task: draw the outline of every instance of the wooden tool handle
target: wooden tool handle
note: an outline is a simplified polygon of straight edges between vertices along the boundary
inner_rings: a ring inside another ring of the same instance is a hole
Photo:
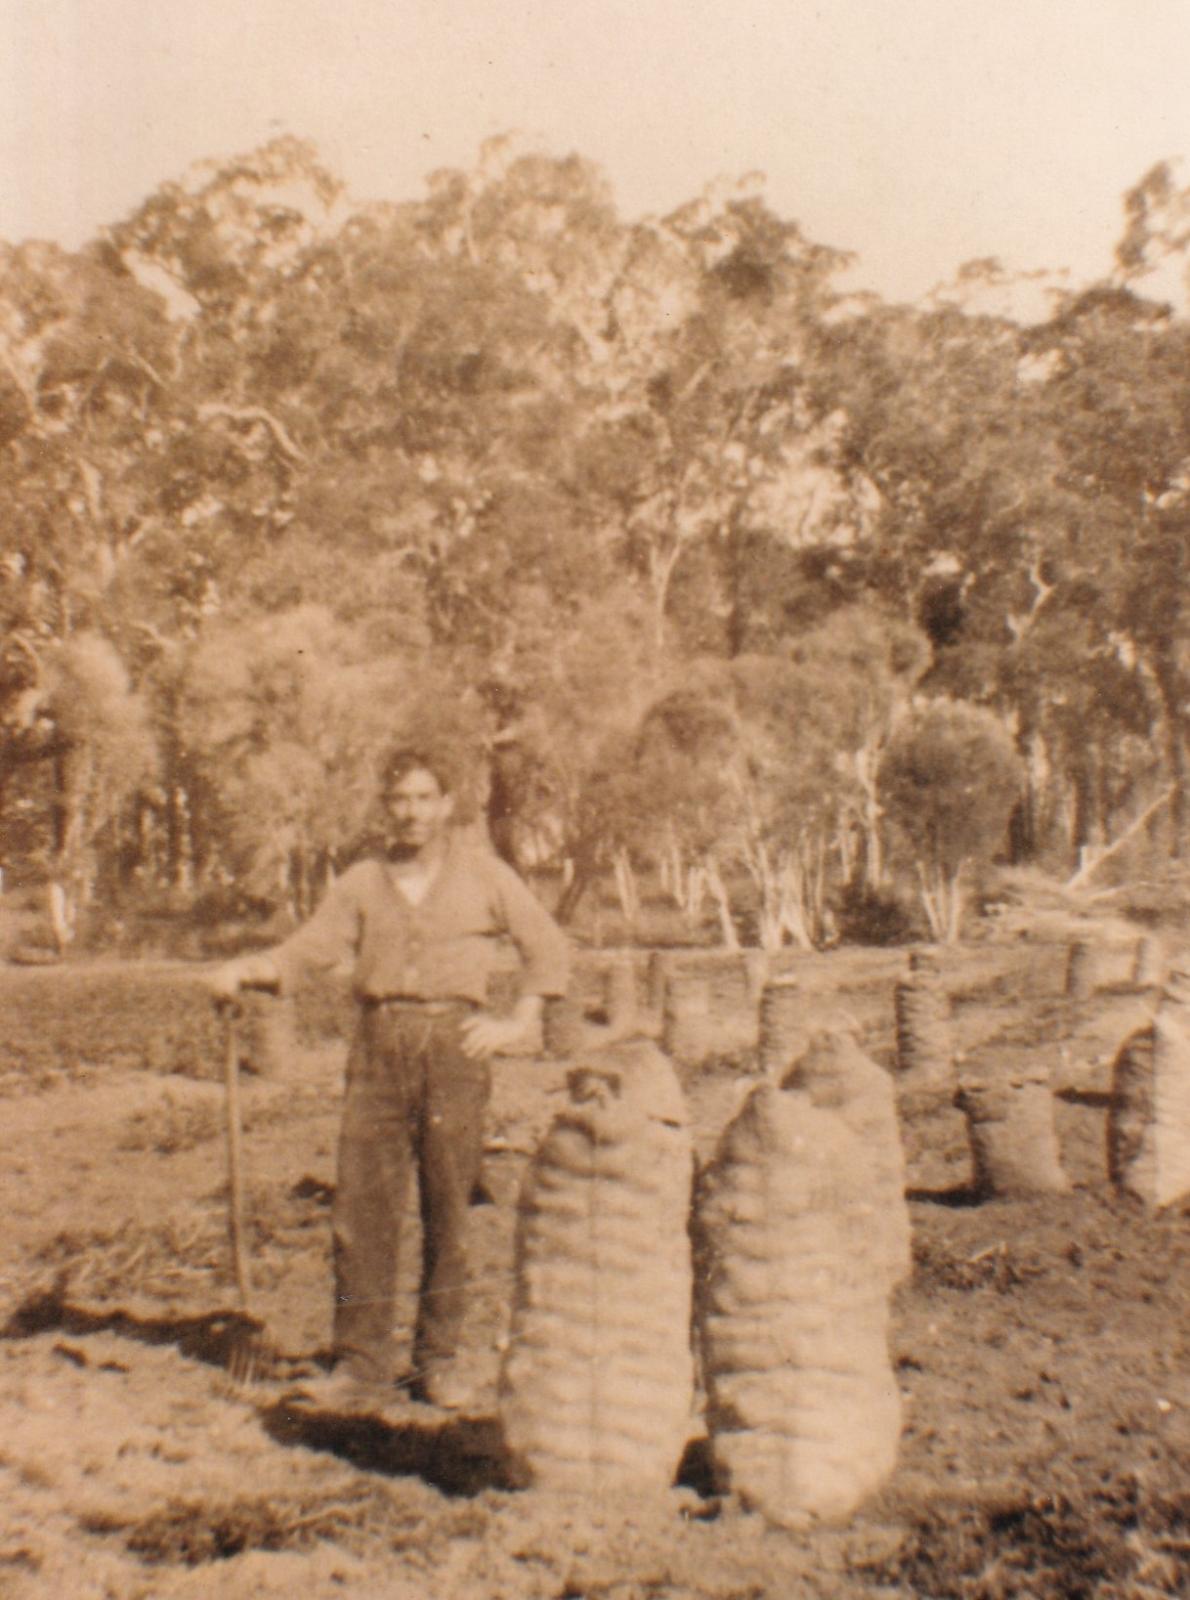
[[[242,1307],[248,1310],[251,1291],[245,1246],[244,1213],[244,1189],[242,1155],[242,1130],[239,1085],[239,1015],[236,1007],[226,1007],[224,1013],[224,1051],[229,1209],[228,1216],[229,1232],[235,1280]]]

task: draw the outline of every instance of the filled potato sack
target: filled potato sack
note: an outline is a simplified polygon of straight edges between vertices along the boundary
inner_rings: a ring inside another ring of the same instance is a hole
[[[1117,1188],[1156,1208],[1168,1206],[1190,1194],[1190,1032],[1184,1006],[1164,1003],[1150,1025],[1134,1032],[1123,1044],[1113,1064],[1107,1131],[1107,1160],[1110,1180]]]
[[[974,1165],[974,1188],[986,1197],[1016,1198],[1069,1192],[1071,1184],[1062,1164],[1056,1130],[1050,1065],[1033,1050],[1002,1046],[995,1039],[978,1053],[975,1064],[964,1073],[957,1101],[967,1120]]]
[[[895,986],[894,995],[898,1070],[907,1086],[918,1090],[936,1088],[944,1093],[953,1092],[955,1085],[955,1048],[951,1004],[941,964],[934,952],[920,949],[911,954],[909,976]]]
[[[837,1112],[817,1108],[805,1090],[782,1090],[767,1082],[754,1089],[723,1137],[714,1161],[699,1183],[695,1228],[698,1270],[696,1310],[705,1371],[710,1452],[717,1485],[779,1526],[800,1527],[815,1519],[843,1521],[883,1482],[895,1465],[900,1429],[900,1396],[889,1359],[887,1245],[872,1229],[862,1141]]]
[[[890,1283],[894,1286],[906,1279],[912,1272],[911,1224],[905,1196],[906,1169],[894,1088],[890,1076],[861,1049],[854,1027],[842,1018],[830,1027],[818,1030],[783,1082],[783,1088],[805,1090],[816,1107],[836,1112],[861,1142],[868,1191],[861,1204],[866,1208],[874,1230],[881,1241]]]
[[[666,1054],[677,1063],[694,1067],[710,1059],[754,1048],[756,1041],[756,964],[746,960],[742,952],[715,951],[711,952],[670,953],[664,967],[665,978],[661,1042]]]
[[[802,986],[785,979],[770,981],[764,985],[759,998],[758,1033],[758,1065],[764,1075],[779,1082],[791,1065],[804,1035],[805,998]]]
[[[568,1073],[569,1097],[531,1163],[520,1195],[515,1244],[515,1284],[510,1335],[499,1378],[499,1408],[512,1480],[521,1486],[577,1494],[667,1490],[672,1484],[689,1435],[693,1402],[691,1330],[692,1274],[689,1222],[693,1169],[691,1139],[679,1084],[667,1059],[648,1041],[632,1041],[589,1054]]]

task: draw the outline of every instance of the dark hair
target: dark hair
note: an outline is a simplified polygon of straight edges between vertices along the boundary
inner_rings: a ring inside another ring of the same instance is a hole
[[[413,771],[426,771],[435,779],[443,795],[454,794],[460,781],[456,761],[441,748],[428,744],[396,746],[388,752],[380,768],[380,787],[387,789]]]

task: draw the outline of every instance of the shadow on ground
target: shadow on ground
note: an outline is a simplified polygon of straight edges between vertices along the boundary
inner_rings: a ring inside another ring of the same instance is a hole
[[[466,1498],[491,1490],[511,1491],[518,1487],[508,1471],[499,1421],[496,1417],[419,1419],[374,1417],[326,1412],[282,1401],[261,1414],[265,1431],[280,1445],[330,1452],[358,1469],[390,1476],[417,1477],[446,1496]],[[688,1443],[677,1476],[677,1486],[693,1490],[713,1508],[717,1508],[708,1441],[699,1437]]]
[[[986,1191],[972,1185],[963,1185],[942,1189],[911,1188],[906,1190],[905,1199],[910,1202],[931,1204],[953,1209],[963,1209],[981,1206],[989,1197]]]
[[[392,1476],[416,1477],[450,1497],[471,1497],[489,1489],[512,1488],[506,1471],[499,1423],[495,1418],[393,1419],[319,1411],[282,1401],[261,1413],[262,1425],[271,1438],[280,1445],[330,1452],[361,1470]]]
[[[56,1331],[76,1336],[112,1333],[149,1346],[173,1346],[187,1358],[225,1369],[232,1365],[247,1341],[260,1334],[262,1323],[244,1311],[224,1310],[186,1315],[142,1316],[119,1307],[91,1308],[68,1301],[56,1290],[52,1289],[31,1297],[16,1308],[0,1329],[0,1340],[21,1340]]]

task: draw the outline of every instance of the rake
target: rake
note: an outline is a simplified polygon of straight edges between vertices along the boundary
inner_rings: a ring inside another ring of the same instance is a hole
[[[223,1014],[224,1069],[229,1210],[228,1223],[233,1271],[239,1303],[239,1316],[227,1335],[226,1366],[229,1384],[233,1392],[240,1392],[268,1379],[275,1369],[278,1354],[262,1319],[252,1309],[252,1290],[246,1247],[241,1103],[239,1078],[241,1006],[235,1002],[224,1002],[220,1008]]]

